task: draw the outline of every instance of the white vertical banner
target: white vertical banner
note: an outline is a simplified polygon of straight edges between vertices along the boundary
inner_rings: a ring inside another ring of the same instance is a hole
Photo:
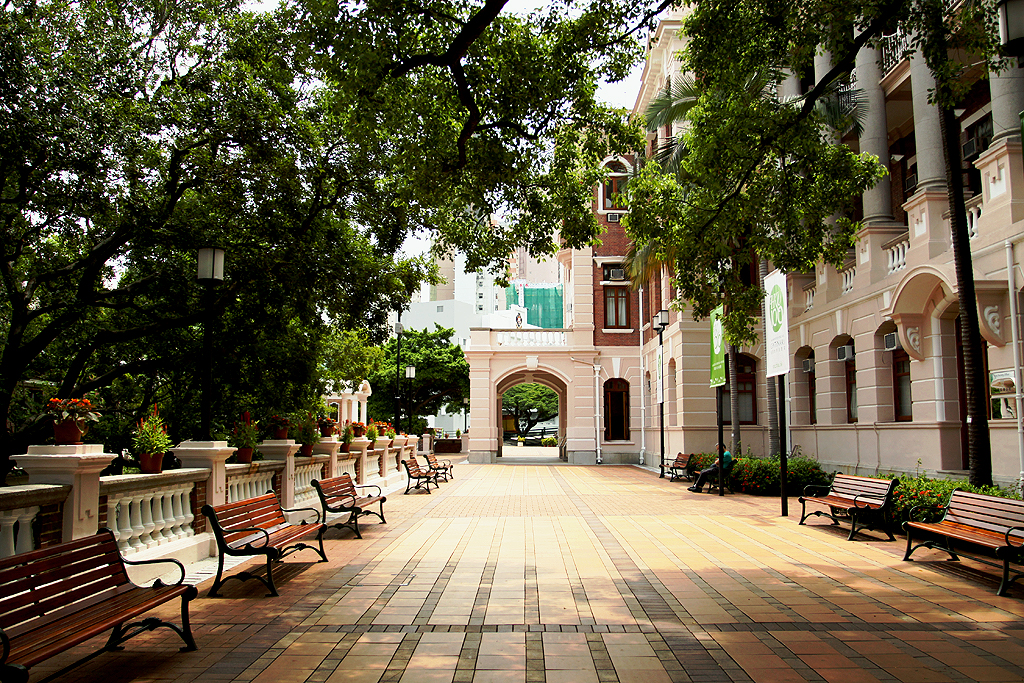
[[[663,347],[660,343],[657,349],[657,403],[661,404],[664,403],[664,374],[663,351]]]
[[[768,318],[766,329],[765,349],[766,353],[766,377],[773,377],[787,373],[790,368],[788,317],[786,290],[787,286],[785,274],[777,270],[765,278],[764,284],[766,292],[765,308]]]

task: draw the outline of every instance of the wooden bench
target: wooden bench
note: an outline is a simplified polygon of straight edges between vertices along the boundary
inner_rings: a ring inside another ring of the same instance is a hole
[[[433,453],[424,453],[430,470],[445,478],[446,482],[449,481],[449,478],[454,478],[452,473],[453,467],[450,461],[448,460],[439,461]]]
[[[415,457],[408,460],[403,460],[402,463],[406,470],[407,474],[407,486],[405,492],[406,496],[412,488],[420,489],[421,487],[425,488],[426,492],[430,494],[430,483],[433,482],[435,487],[438,487],[438,473],[429,470],[425,471],[420,469],[418,462]],[[411,487],[412,481],[416,482],[415,487]]]
[[[694,453],[684,456],[680,452],[671,464],[666,467],[670,474],[670,482],[685,479],[688,481],[692,481],[693,476],[696,471],[696,462],[699,456]]]
[[[808,516],[815,515],[830,517],[837,526],[840,522],[840,517],[848,517],[851,523],[851,529],[847,540],[852,540],[859,530],[883,530],[887,535],[889,540],[895,540],[891,532],[889,516],[891,511],[893,494],[898,483],[897,479],[890,480],[856,476],[837,473],[830,487],[815,485],[806,486],[804,495],[799,498],[802,506],[802,516],[799,524],[803,525]],[[819,510],[807,512],[806,507],[807,503],[814,503],[830,508],[830,513]]]
[[[198,595],[195,586],[184,584],[184,567],[175,560],[130,561],[121,557],[113,532],[103,529],[96,535],[0,559],[0,679],[6,683],[28,681],[30,667],[111,629],[111,633],[102,649],[43,679],[48,681],[105,652],[122,649],[121,644],[145,631],[165,626],[176,632],[186,644],[180,651],[197,650],[189,624],[188,603]],[[137,586],[128,577],[125,565],[155,564],[159,562],[173,563],[181,572],[181,579],[174,585],[165,585],[158,580],[150,588]],[[172,600],[181,600],[181,628],[153,617],[133,621],[149,610]]]
[[[907,535],[907,548],[904,560],[909,562],[913,552],[922,546],[947,552],[953,561],[959,561],[958,552],[985,564],[1002,568],[1001,582],[996,594],[1004,597],[1010,585],[1024,574],[1015,570],[1010,578],[1010,563],[1024,564],[1024,501],[1003,498],[954,489],[947,504],[941,507],[944,516],[937,522],[908,521],[902,525]],[[975,553],[963,552],[963,545],[993,554],[1002,564],[991,562]],[[928,537],[939,537],[913,545],[913,532],[919,532]],[[920,506],[911,510],[911,518],[925,507]]]
[[[359,517],[370,515],[375,515],[380,518],[381,523],[386,523],[383,513],[383,504],[386,499],[378,485],[355,485],[348,473],[339,476],[322,480],[313,480],[311,484],[317,492],[321,503],[324,523],[321,528],[320,536],[330,527],[341,529],[346,528],[352,529],[358,538],[362,538],[358,524]],[[348,514],[347,519],[330,524],[327,523],[327,513]],[[377,491],[376,495],[360,496],[356,489],[373,488]],[[371,505],[378,505],[379,512],[369,509]]]
[[[262,496],[217,506],[204,505],[201,512],[208,518],[218,546],[218,568],[215,581],[207,597],[219,597],[218,592],[223,583],[231,579],[247,580],[256,579],[265,585],[270,592],[268,597],[278,595],[273,579],[272,564],[301,549],[311,549],[317,552],[323,562],[327,561],[323,545],[322,536],[318,536],[319,549],[300,540],[320,530],[320,512],[312,508],[288,510],[282,509],[274,492],[269,492]],[[240,557],[266,555],[266,578],[244,571],[222,580],[225,556]],[[304,521],[298,525],[287,522],[284,512],[312,511],[316,516],[315,524],[308,524]]]
[[[732,472],[738,459],[732,457],[726,466],[722,476],[723,487],[731,493],[734,492],[731,486],[732,482]],[[719,487],[719,477],[716,473],[710,476],[708,483],[708,492],[710,493]]]

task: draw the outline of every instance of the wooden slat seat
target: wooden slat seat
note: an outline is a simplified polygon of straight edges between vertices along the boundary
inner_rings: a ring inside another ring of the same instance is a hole
[[[438,487],[438,473],[428,470],[422,470],[416,458],[412,457],[411,459],[401,461],[407,472],[407,486],[405,494],[408,494],[412,487],[417,489],[424,488],[430,494],[430,483],[433,482],[435,487]],[[412,481],[416,482],[415,486],[411,487]]]
[[[324,524],[321,528],[320,535],[324,533],[328,527],[353,529],[357,538],[362,538],[358,524],[359,517],[370,515],[374,515],[380,518],[382,524],[387,522],[383,514],[383,504],[387,499],[382,494],[381,487],[374,485],[354,485],[349,474],[343,474],[336,477],[320,480],[313,480],[311,484],[317,492],[322,507]],[[327,522],[328,513],[347,515],[343,521],[332,523]],[[376,494],[365,496],[359,494],[357,489],[376,489]],[[376,504],[379,511],[368,509]]]
[[[904,523],[903,527],[907,534],[907,548],[904,560],[909,561],[913,552],[922,547],[945,551],[956,562],[960,554],[966,555],[980,562],[1002,568],[1002,578],[996,595],[1004,596],[1013,582],[1022,577],[1024,573],[1014,570],[1011,578],[1010,563],[1024,564],[1024,501],[1003,498],[954,489],[946,505],[940,507],[944,514],[937,523],[911,520]],[[914,546],[912,538],[915,533],[928,539]],[[990,562],[975,551],[997,558],[1002,563]],[[910,511],[912,518],[927,508],[917,507]],[[965,544],[971,552],[964,552]]]
[[[44,679],[50,680],[106,651],[120,649],[121,644],[142,632],[160,627],[173,629],[185,643],[181,651],[197,650],[190,628],[188,603],[197,596],[196,587],[184,583],[184,567],[175,560],[130,561],[121,557],[113,533],[104,529],[96,535],[0,559],[0,641],[5,645],[0,660],[0,681],[28,681],[28,668],[87,640],[112,630],[105,645],[98,651]],[[176,585],[165,585],[158,580],[152,587],[140,587],[130,581],[125,565],[169,563],[179,567],[181,578]],[[155,618],[131,622],[155,607],[177,599],[181,601],[181,627]]]
[[[242,580],[255,579],[264,584],[270,592],[268,597],[278,595],[272,573],[272,564],[301,549],[312,549],[320,555],[322,563],[327,561],[323,545],[319,511],[312,508],[282,509],[274,492],[269,492],[262,496],[217,506],[204,505],[201,512],[208,518],[218,546],[218,572],[207,597],[218,597],[220,588],[227,580],[234,579]],[[222,580],[225,556],[253,556],[266,555],[266,580],[261,576],[244,571]],[[284,512],[311,511],[317,516],[313,524],[302,523],[297,525],[287,522]],[[319,548],[300,541],[313,533],[318,533]]]
[[[883,530],[887,535],[889,540],[895,540],[890,529],[890,519],[893,495],[898,482],[897,478],[890,480],[856,476],[837,473],[830,487],[812,485],[805,488],[804,496],[799,497],[802,507],[802,515],[799,524],[803,525],[810,515],[830,517],[836,525],[840,523],[840,518],[848,518],[852,524],[848,540],[852,540],[858,531],[867,529]],[[813,503],[830,508],[828,513],[818,509],[807,513],[807,503]]]
[[[433,453],[424,453],[425,457],[427,461],[429,469],[439,475],[444,477],[446,482],[450,478],[454,478],[452,473],[453,469],[452,463],[448,460],[441,460],[439,461]]]

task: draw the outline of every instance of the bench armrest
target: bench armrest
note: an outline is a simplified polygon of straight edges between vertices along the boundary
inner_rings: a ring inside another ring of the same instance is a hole
[[[827,494],[831,490],[831,486],[811,484],[805,487],[803,495],[809,497],[813,497],[822,493]]]
[[[853,499],[853,503],[855,508],[866,508],[870,507],[870,504],[860,505],[859,500],[862,498],[869,498],[873,501],[878,501],[879,506],[883,506],[885,503],[884,499],[881,500],[876,497],[865,494],[857,494]]]
[[[0,665],[6,662],[10,652],[10,640],[2,628],[0,628],[0,647],[2,647],[2,652],[0,652]]]
[[[1024,531],[1024,527],[1020,526],[1016,526],[1008,529],[1005,533],[1006,545],[1010,547],[1015,547],[1019,549],[1024,548],[1024,540],[1022,540],[1020,544],[1014,546],[1010,539],[1010,533],[1016,531]]]
[[[382,490],[380,486],[376,485],[354,485],[354,487],[359,489],[366,488],[373,488],[377,489],[377,496],[382,495]],[[354,503],[355,498],[354,496],[353,501]]]
[[[939,510],[937,511],[945,510],[946,506],[940,504],[932,505],[925,504],[923,505],[918,505],[911,508],[907,516],[908,521],[922,521],[920,520],[915,520],[915,516],[921,511],[928,510]]]
[[[288,513],[295,512],[305,511],[309,511],[313,512],[316,516],[315,523],[320,523],[320,517],[321,511],[313,508],[302,508],[286,509],[282,508],[282,512]],[[307,523],[304,520],[303,524]]]
[[[181,562],[172,558],[168,558],[144,560],[131,560],[122,557],[122,561],[127,565],[149,565],[161,563],[172,563],[177,566],[181,574],[180,579],[175,583],[170,585],[183,585],[185,577],[185,568]],[[158,577],[151,586],[155,588],[163,587],[165,585]]]

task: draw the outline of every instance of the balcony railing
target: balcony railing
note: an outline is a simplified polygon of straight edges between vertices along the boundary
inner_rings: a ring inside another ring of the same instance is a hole
[[[511,346],[528,347],[550,347],[567,346],[566,329],[548,329],[518,330],[495,330],[497,345],[507,347]]]
[[[906,268],[906,257],[910,247],[909,232],[883,245],[887,255],[887,273],[890,274],[900,271]]]

